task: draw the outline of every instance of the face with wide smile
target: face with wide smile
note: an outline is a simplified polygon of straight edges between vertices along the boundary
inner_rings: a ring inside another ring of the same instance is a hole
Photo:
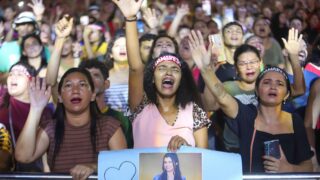
[[[86,77],[86,76],[79,72],[75,72],[66,76],[63,82],[61,89],[61,93],[59,96],[60,102],[62,102],[67,112],[70,112],[75,114],[79,114],[89,109],[90,102],[95,100],[95,93],[93,93],[87,78]]]
[[[253,52],[244,52],[238,57],[237,66],[237,71],[240,78],[247,83],[251,83],[250,84],[255,82],[259,74],[260,69],[260,65],[261,61],[257,55]]]
[[[166,172],[173,172],[174,171],[174,167],[172,159],[169,157],[165,157],[164,159],[163,166]]]
[[[154,81],[158,94],[159,95],[164,98],[169,97],[173,97],[175,94],[180,84],[181,76],[181,68],[176,63],[169,61],[165,61],[160,63],[155,67],[154,74]]]
[[[243,42],[243,32],[240,26],[236,25],[232,25],[225,29],[224,30],[223,35],[224,33],[224,43],[228,46],[236,47],[241,45]]]

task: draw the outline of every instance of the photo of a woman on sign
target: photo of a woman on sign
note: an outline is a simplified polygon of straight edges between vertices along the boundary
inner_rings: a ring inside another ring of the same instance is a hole
[[[186,180],[186,177],[182,176],[181,174],[178,157],[176,153],[166,153],[163,158],[162,167],[163,172],[161,174],[157,175],[152,179],[154,180]]]

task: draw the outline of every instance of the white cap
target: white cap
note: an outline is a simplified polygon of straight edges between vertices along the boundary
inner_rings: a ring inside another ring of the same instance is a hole
[[[25,12],[22,12],[18,15],[14,21],[14,23],[15,25],[25,23],[36,23],[36,19],[34,14],[32,12],[28,11],[23,11]]]
[[[0,129],[4,128],[5,129],[6,129],[5,125],[1,123],[0,124]]]

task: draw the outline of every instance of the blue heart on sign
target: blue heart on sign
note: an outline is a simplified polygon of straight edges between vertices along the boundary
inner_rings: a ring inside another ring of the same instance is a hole
[[[118,168],[116,167],[110,167],[105,170],[104,177],[105,180],[120,180],[118,179],[125,180],[133,180],[136,174],[136,168],[135,164],[129,161],[123,161]]]

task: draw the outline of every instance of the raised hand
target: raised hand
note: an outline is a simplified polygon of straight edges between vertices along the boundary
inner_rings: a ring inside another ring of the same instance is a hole
[[[182,145],[188,145],[187,141],[185,139],[178,135],[174,136],[170,139],[167,149],[168,147],[168,150],[172,152],[176,152]]]
[[[211,55],[211,49],[210,47],[208,51],[206,48],[203,37],[200,31],[195,32],[195,31],[192,30],[190,34],[188,35],[189,37],[189,45],[192,55],[192,57],[197,66],[200,70],[203,69],[209,65],[210,65]],[[211,47],[211,41],[209,46]]]
[[[143,0],[112,0],[119,8],[126,19],[127,18],[134,17],[138,12],[141,6]]]
[[[78,180],[86,180],[90,175],[96,171],[96,168],[92,166],[94,166],[95,165],[87,164],[79,164],[77,165],[71,169],[70,170],[70,174],[72,175],[73,179]]]
[[[143,11],[143,17],[145,21],[149,27],[150,29],[154,29],[158,27],[159,25],[159,20],[157,18],[155,9],[147,8],[147,9]]]
[[[29,86],[29,92],[30,104],[32,108],[43,110],[46,105],[47,105],[49,100],[51,96],[51,86],[46,87],[46,82],[45,78],[43,79],[42,80],[42,84],[39,77],[32,77],[32,79]]]
[[[182,5],[178,7],[177,12],[177,14],[175,15],[182,17],[183,17],[188,14],[190,13],[188,4],[182,4]]]
[[[32,3],[28,3],[28,6],[32,8],[34,13],[37,18],[40,17],[42,18],[43,13],[44,15],[45,7],[43,3],[43,0],[32,0]]]
[[[55,32],[57,36],[57,38],[65,38],[69,36],[71,32],[73,25],[73,18],[70,18],[69,20],[69,15],[64,15],[64,17],[56,23],[55,28]]]
[[[301,49],[302,38],[302,34],[299,36],[298,30],[293,28],[292,27],[289,31],[288,36],[288,40],[285,40],[283,37],[282,40],[285,46],[285,49],[288,51],[289,55],[298,55],[298,54]]]

